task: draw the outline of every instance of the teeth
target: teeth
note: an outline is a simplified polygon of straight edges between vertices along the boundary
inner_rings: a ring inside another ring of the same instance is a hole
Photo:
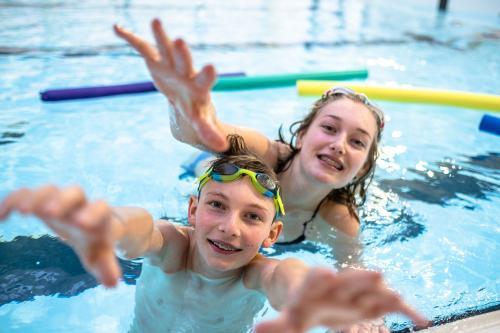
[[[327,156],[326,155],[322,155],[321,154],[320,159],[326,162],[330,165],[334,167],[339,170],[342,170],[343,168],[343,166],[339,163],[331,159]]]
[[[233,251],[237,250],[237,249],[229,245],[224,244],[217,241],[212,241],[215,245],[222,249],[227,250]]]

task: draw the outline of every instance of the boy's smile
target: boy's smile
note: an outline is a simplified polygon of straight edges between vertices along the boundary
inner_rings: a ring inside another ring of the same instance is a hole
[[[215,251],[222,254],[229,255],[242,250],[236,247],[235,247],[229,243],[224,242],[219,240],[216,240],[208,238],[208,241]]]
[[[193,270],[210,277],[220,277],[230,275],[238,272],[256,256],[261,246],[270,246],[276,240],[281,228],[281,222],[272,223],[276,213],[273,199],[264,196],[256,190],[249,177],[245,176],[235,181],[223,183],[211,180],[204,186],[200,193],[200,198],[191,198],[188,217],[190,224],[194,226]]]

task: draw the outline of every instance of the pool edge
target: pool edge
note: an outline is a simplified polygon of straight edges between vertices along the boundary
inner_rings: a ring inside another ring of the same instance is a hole
[[[497,311],[489,312],[473,316],[462,319],[449,323],[437,326],[432,327],[418,332],[431,333],[463,332],[472,333],[477,333],[500,332],[500,310],[495,310]]]

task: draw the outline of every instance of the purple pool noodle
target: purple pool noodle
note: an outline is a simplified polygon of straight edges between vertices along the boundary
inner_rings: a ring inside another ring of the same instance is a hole
[[[136,83],[104,86],[85,87],[61,89],[51,89],[40,92],[40,96],[43,101],[55,101],[79,99],[101,97],[114,95],[139,93],[156,91],[155,85],[151,82],[140,82]],[[245,76],[245,73],[241,72],[237,72],[233,73],[228,73],[220,74],[221,77],[226,77]]]
[[[498,135],[500,135],[500,118],[491,115],[485,114],[482,118],[479,126],[479,130],[487,132]]]

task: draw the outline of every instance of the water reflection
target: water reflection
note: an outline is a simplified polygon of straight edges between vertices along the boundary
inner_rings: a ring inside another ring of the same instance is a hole
[[[369,222],[362,224],[363,243],[367,246],[374,247],[383,246],[395,242],[405,242],[418,237],[424,233],[426,229],[422,217],[405,207],[401,209],[392,209],[396,210],[397,216],[389,223],[385,223]]]
[[[466,157],[468,158],[463,164],[458,164],[452,160],[431,163],[429,168],[411,168],[407,170],[410,173],[416,174],[419,178],[409,180],[405,179],[384,179],[380,180],[380,187],[385,191],[392,190],[401,197],[410,200],[416,200],[425,202],[431,204],[436,204],[444,206],[459,202],[467,209],[475,209],[479,206],[472,199],[476,199],[487,200],[491,194],[498,193],[500,186],[495,180],[499,180],[500,162],[500,154],[496,153],[488,153],[484,155]],[[484,171],[483,168],[490,169]]]
[[[71,248],[56,238],[46,235],[39,238],[20,236],[9,242],[0,242],[0,291],[0,305],[15,301],[20,302],[33,300],[35,296],[42,296],[57,295],[61,297],[71,297],[79,294],[87,289],[97,286],[96,280],[84,270],[78,258]],[[141,270],[141,263],[127,260],[119,260],[123,273],[123,280],[128,284],[135,284]]]
[[[0,145],[3,145],[13,143],[17,141],[14,139],[22,138],[25,134],[26,133],[18,132],[10,132],[9,131],[1,133],[0,138]]]

